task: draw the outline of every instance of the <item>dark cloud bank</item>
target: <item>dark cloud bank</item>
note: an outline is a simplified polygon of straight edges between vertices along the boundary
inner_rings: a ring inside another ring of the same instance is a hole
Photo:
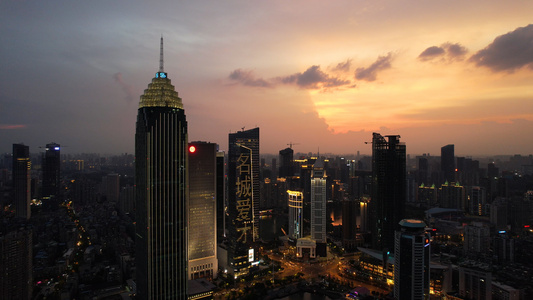
[[[377,60],[367,68],[357,68],[355,72],[355,78],[359,80],[371,81],[375,81],[377,78],[377,73],[384,70],[389,69],[391,66],[392,57],[392,53],[388,53],[388,56],[379,56]]]
[[[433,46],[429,47],[422,52],[418,57],[419,60],[424,61],[428,61],[436,59],[461,60],[465,57],[463,56],[469,51],[465,47],[457,43],[454,44],[450,43],[445,43],[440,46]]]
[[[512,72],[523,67],[528,67],[533,69],[533,23],[524,27],[520,27],[515,30],[499,36],[495,38],[493,42],[483,49],[477,52],[469,58],[469,61],[480,67],[486,67],[495,72],[505,71]],[[439,46],[432,46],[425,49],[417,58],[422,61],[429,61],[438,60],[445,61],[462,60],[465,55],[468,51],[465,47],[459,44],[446,43]]]
[[[528,26],[518,28],[513,31],[497,37],[492,43],[485,48],[479,51],[470,58],[470,61],[474,62],[477,66],[484,66],[496,72],[503,71],[511,72],[522,67],[527,66],[533,70],[533,24],[526,25]]]

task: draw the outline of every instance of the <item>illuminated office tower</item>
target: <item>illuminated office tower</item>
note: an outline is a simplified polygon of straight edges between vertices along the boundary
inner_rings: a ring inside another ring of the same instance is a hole
[[[163,68],[163,40],[161,37],[160,68],[140,99],[136,126],[135,145],[136,224],[136,272],[137,298],[142,299],[187,299],[187,209],[186,205],[187,187],[187,124],[182,101]]]
[[[250,176],[252,192],[251,203],[253,227],[253,241],[259,238],[259,218],[260,214],[259,205],[259,198],[260,194],[259,185],[259,174],[260,170],[259,165],[260,154],[259,149],[259,128],[256,128],[248,130],[244,130],[229,134],[229,151],[235,150],[239,147],[250,150],[251,156],[251,171]],[[229,164],[235,165],[238,156],[235,156],[235,151],[230,153]],[[229,181],[230,191],[234,186],[235,182]],[[229,197],[229,200],[234,199],[232,193],[228,193]],[[236,171],[234,170],[228,170],[228,178],[231,171]]]
[[[426,224],[419,220],[405,219],[400,221],[399,225],[401,226],[400,230],[396,231],[395,236],[394,267],[394,295],[395,299],[410,300],[418,300],[429,299],[430,277],[430,235],[424,231]]]
[[[289,199],[288,198],[289,212],[289,237],[293,239],[300,239],[303,235],[303,193],[299,191],[294,191],[288,190],[287,192]]]
[[[189,227],[188,234],[188,249],[189,279],[207,278],[212,279],[216,276],[218,268],[217,253],[217,234],[216,197],[217,179],[216,172],[217,164],[216,160],[217,156],[217,144],[204,142],[191,142],[189,145],[189,159],[188,170],[189,178],[188,223]]]
[[[228,217],[226,224],[228,244],[227,255],[227,262],[225,267],[230,275],[237,278],[248,274],[249,268],[255,260],[255,250],[252,244],[258,237],[259,205],[259,128],[252,129],[229,134],[228,165],[227,171],[228,185],[227,203]]]
[[[43,156],[42,169],[43,173],[42,182],[42,196],[50,198],[55,197],[55,198],[59,197],[60,185],[60,165],[61,161],[60,156],[60,145],[55,143],[51,143],[46,145],[45,152]]]
[[[28,220],[31,216],[31,209],[30,205],[31,197],[31,163],[29,153],[29,147],[22,144],[13,144],[13,173],[12,171],[15,208],[15,216]]]
[[[372,195],[369,207],[369,214],[372,219],[370,225],[372,232],[372,247],[377,250],[393,251],[394,247],[394,241],[395,231],[398,227],[399,222],[403,219],[406,199],[406,147],[404,143],[400,143],[399,136],[395,135],[386,136],[387,140],[378,133],[373,133],[372,148]]]
[[[311,238],[315,240],[317,244],[317,254],[324,256],[324,252],[322,248],[319,244],[325,244],[327,242],[326,235],[326,204],[327,200],[326,183],[326,173],[324,167],[324,161],[320,158],[314,163],[311,175]]]

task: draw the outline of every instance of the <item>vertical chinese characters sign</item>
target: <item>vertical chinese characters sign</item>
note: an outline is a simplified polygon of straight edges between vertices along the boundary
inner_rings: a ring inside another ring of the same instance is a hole
[[[252,154],[250,149],[246,147],[240,146],[240,154],[236,165],[237,169],[236,188],[236,205],[237,215],[235,221],[237,232],[241,232],[237,242],[246,243],[252,238],[252,218],[253,214],[252,209],[252,167],[251,158]]]

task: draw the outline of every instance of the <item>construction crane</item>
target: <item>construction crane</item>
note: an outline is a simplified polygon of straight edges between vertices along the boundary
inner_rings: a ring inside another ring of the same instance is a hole
[[[291,143],[286,144],[290,146],[288,147],[292,149],[293,144],[294,145],[298,145],[301,143],[295,143],[289,142]]]

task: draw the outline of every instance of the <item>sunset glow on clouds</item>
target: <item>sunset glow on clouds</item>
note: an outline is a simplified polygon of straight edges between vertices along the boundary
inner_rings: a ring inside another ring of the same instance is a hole
[[[34,148],[52,141],[71,145],[72,152],[133,152],[133,139],[138,99],[158,68],[160,34],[165,37],[165,69],[183,100],[189,125],[189,140],[204,140],[218,143],[226,150],[228,132],[257,126],[261,127],[261,152],[276,153],[290,142],[298,143],[294,151],[307,152],[370,153],[369,140],[373,131],[401,135],[409,153],[438,153],[442,145],[454,143],[458,155],[533,153],[533,94],[533,3],[526,1],[450,1],[446,2],[424,1],[289,1],[190,3],[163,2],[155,6],[143,3],[101,2],[77,4],[53,2],[37,4],[13,2],[0,4],[2,56],[6,58],[6,67],[0,70],[0,132],[8,138],[2,140],[2,151],[10,151],[11,144],[22,141]],[[29,124],[25,128],[6,130],[8,124]],[[46,17],[52,10],[57,18]]]

